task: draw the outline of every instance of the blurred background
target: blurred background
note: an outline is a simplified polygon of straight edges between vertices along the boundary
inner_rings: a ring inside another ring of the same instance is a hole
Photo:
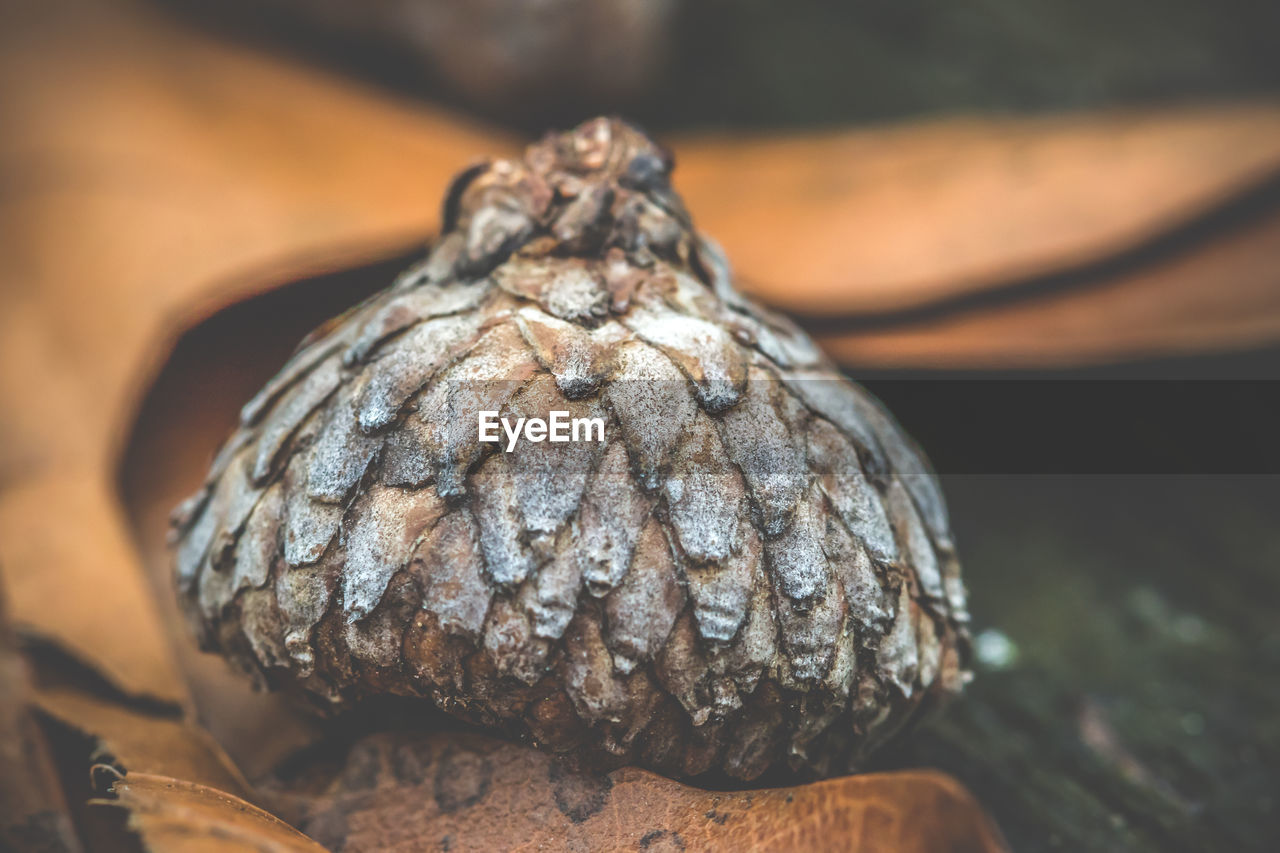
[[[223,0],[0,0],[0,562],[9,617],[42,679],[72,658],[118,694],[189,709],[253,782],[319,734],[280,737],[282,710],[194,651],[173,609],[163,537],[168,510],[198,481],[240,407],[310,328],[384,286],[431,242],[447,177],[480,157],[509,154],[534,135],[607,111],[639,121],[676,152],[676,183],[700,227],[724,245],[746,291],[797,318],[847,371],[881,397],[932,457],[947,491],[973,605],[977,677],[964,699],[880,761],[878,768],[939,767],[963,780],[1019,850],[1270,850],[1280,832],[1280,449],[1280,4],[1263,0],[863,0],[847,2],[740,0]],[[122,641],[92,631],[84,613],[151,608]],[[92,732],[91,714],[41,698],[41,714]]]
[[[1152,0],[1034,0],[1018,3],[990,0],[959,4],[930,0],[849,2],[741,0],[578,0],[421,2],[417,0],[270,0],[209,3],[166,0],[173,9],[231,35],[349,71],[409,94],[450,103],[504,124],[533,131],[581,120],[599,111],[621,112],[652,129],[815,127],[963,111],[1048,111],[1266,94],[1280,85],[1273,47],[1280,14],[1272,4],[1250,0],[1156,2]]]

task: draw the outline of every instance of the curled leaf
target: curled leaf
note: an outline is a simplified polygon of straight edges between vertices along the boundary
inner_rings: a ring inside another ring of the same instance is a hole
[[[124,527],[122,517],[106,485],[91,471],[51,471],[43,476],[0,485],[0,574],[19,630],[48,641],[99,673],[123,692],[182,707],[189,704],[187,689],[170,651],[170,643]],[[73,446],[69,437],[82,423],[61,423],[48,429],[50,453]],[[27,395],[37,395],[34,377]],[[6,373],[12,377],[22,372],[15,367]],[[12,407],[0,405],[7,417]]]
[[[41,687],[34,696],[37,707],[45,714],[91,737],[97,744],[96,760],[110,760],[127,771],[158,772],[211,785],[243,796],[249,789],[249,785],[213,740],[193,723],[144,712],[72,687]]]
[[[910,322],[865,328],[843,328],[838,323],[824,326],[814,337],[834,359],[849,366],[997,368],[1015,365],[1025,367],[1057,367],[1265,345],[1280,338],[1280,209],[1280,204],[1238,227],[1206,241],[1184,245],[1133,269],[1128,266],[1081,273],[1066,287],[991,306],[948,312]]]
[[[222,790],[165,776],[141,773],[128,773],[114,782],[108,791],[115,798],[96,800],[95,804],[125,808],[129,813],[128,826],[140,836],[146,850],[152,853],[231,853],[235,851],[254,851],[258,853],[323,853],[324,848],[272,815]]]
[[[676,182],[704,230],[722,244],[751,294],[782,308],[817,318],[899,310],[1098,260],[1132,248],[1225,203],[1280,171],[1280,103],[1265,102],[1032,117],[956,118],[809,135],[765,136],[752,140],[696,137],[676,141]]]

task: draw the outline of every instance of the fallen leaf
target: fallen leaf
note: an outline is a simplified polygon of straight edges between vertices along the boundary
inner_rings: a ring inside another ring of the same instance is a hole
[[[38,687],[33,702],[43,713],[90,737],[98,745],[93,761],[109,761],[127,771],[161,773],[209,785],[243,796],[247,796],[249,785],[212,738],[189,722],[136,709],[70,686]]]
[[[457,167],[479,153],[500,151],[502,141],[443,114],[417,109],[344,81],[226,46],[179,26],[148,4],[55,0],[7,17],[0,36],[0,243],[0,533],[0,571],[19,629],[55,643],[127,692],[189,708],[190,702],[113,494],[117,455],[138,394],[185,316],[202,316],[237,294],[274,280],[272,269],[322,269],[363,259],[419,239],[433,228],[441,189]]]
[[[186,686],[170,652],[169,643],[144,577],[136,568],[137,558],[110,485],[100,473],[65,470],[52,461],[40,476],[17,477],[0,486],[0,576],[11,603],[16,629],[49,641],[100,673],[125,693],[153,698],[180,708],[190,706]],[[62,430],[56,423],[47,429],[50,456],[56,455]],[[0,374],[9,376],[26,372],[9,362]]]
[[[839,851],[911,853],[915,851],[1005,851],[999,832],[960,783],[939,772],[921,771],[858,775],[792,787],[743,791],[705,791],[630,767],[604,775],[573,770],[546,753],[477,735],[396,732],[376,734],[356,741],[329,786],[314,794],[279,795],[281,813],[298,813],[299,826],[328,847],[348,851],[407,851],[427,848],[458,849],[686,850]],[[294,779],[314,780],[317,767],[293,768]]]
[[[820,345],[836,360],[850,367],[938,367],[959,368],[1062,367],[1262,346],[1280,339],[1280,206],[1204,245],[1181,245],[1163,257],[1135,268],[1082,273],[1068,286],[998,304],[944,312],[938,316],[881,327],[842,329],[835,323],[813,330]]]
[[[1131,249],[1222,205],[1248,189],[1280,173],[1280,102],[1262,102],[1029,117],[955,118],[809,135],[677,139],[675,181],[701,228],[723,245],[746,290],[774,306],[818,318],[903,309],[1094,261]]]
[[[115,798],[95,800],[95,804],[126,809],[129,813],[128,826],[140,836],[146,849],[152,853],[224,853],[234,851],[255,851],[259,853],[323,853],[324,848],[270,814],[222,790],[160,775],[131,772],[116,780],[108,790]]]

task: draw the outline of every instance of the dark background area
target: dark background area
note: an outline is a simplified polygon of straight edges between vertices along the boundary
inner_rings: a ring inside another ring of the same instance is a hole
[[[1280,30],[1280,5],[1262,0],[979,0],[957,3],[944,0],[801,0],[794,2],[699,0],[689,4],[672,67],[653,99],[641,111],[663,121],[769,126],[875,120],[958,110],[1042,111],[1266,91],[1280,87],[1274,33]]]
[[[883,767],[938,766],[962,778],[993,813],[1016,851],[1270,851],[1280,833],[1280,684],[1280,631],[1274,606],[1280,595],[1279,478],[1239,476],[943,477],[964,564],[980,651],[976,677],[963,698],[879,761]]]
[[[1280,88],[1280,64],[1276,59],[1276,33],[1280,31],[1280,4],[1264,0],[977,0],[960,4],[946,0],[687,0],[677,6],[665,61],[651,86],[626,98],[579,102],[554,96],[487,110],[463,99],[403,42],[334,31],[302,21],[283,1],[207,3],[194,0],[156,0],[237,37],[356,74],[405,93],[475,111],[497,122],[536,131],[582,119],[598,111],[621,112],[656,132],[701,127],[766,128],[844,124],[959,111],[1041,112],[1084,107],[1122,106],[1273,92]]]

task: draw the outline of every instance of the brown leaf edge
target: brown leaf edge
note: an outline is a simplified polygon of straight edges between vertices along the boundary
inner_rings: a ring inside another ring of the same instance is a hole
[[[109,767],[98,765],[97,773],[115,777],[107,791],[107,796],[90,800],[91,805],[125,809],[128,813],[127,826],[139,836],[146,850],[157,853],[254,851],[261,853],[322,853],[323,847],[269,813],[237,797],[215,788],[162,775],[133,772],[121,775]]]
[[[845,366],[985,368],[1016,367],[1066,367],[1217,351],[1224,352],[1265,345],[1280,339],[1280,185],[1278,181],[1248,210],[1212,227],[1168,241],[1159,250],[1032,282],[1016,299],[980,301],[903,316],[896,322],[868,322],[868,318],[836,320],[810,325],[817,341],[830,356]]]
[[[1280,103],[1273,100],[1024,116],[919,119],[897,126],[840,129],[824,133],[687,137],[673,140],[678,164],[674,181],[700,226],[723,246],[747,290],[772,305],[809,318],[855,317],[905,311],[987,292],[1018,288],[1028,279],[1096,263],[1133,250],[1228,206],[1277,176],[1280,165]]]
[[[229,791],[239,796],[250,796],[251,787],[220,747],[205,731],[189,720],[137,709],[76,687],[61,685],[40,687],[35,691],[34,704],[43,715],[86,736],[93,745],[90,760],[110,763],[124,770],[154,772],[192,780]]]

